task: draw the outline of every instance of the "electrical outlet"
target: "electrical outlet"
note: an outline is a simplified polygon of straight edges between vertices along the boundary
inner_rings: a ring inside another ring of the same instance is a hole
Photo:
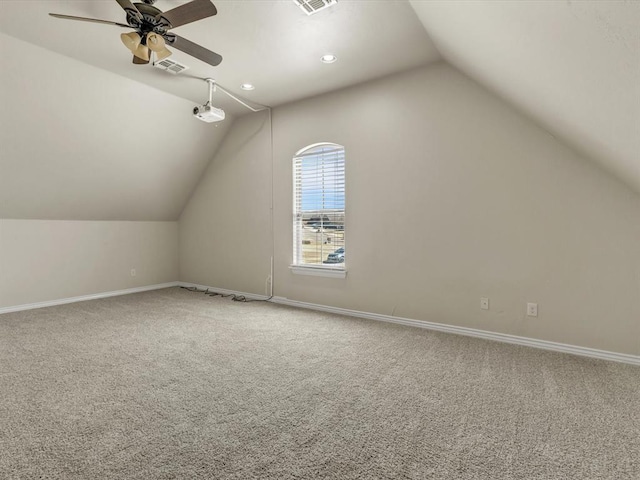
[[[489,310],[489,298],[482,297],[480,300],[480,308],[484,310]]]
[[[131,269],[130,275],[133,277],[137,276],[136,275],[136,269]]]
[[[536,303],[527,303],[527,316],[536,317],[538,316],[538,304]]]

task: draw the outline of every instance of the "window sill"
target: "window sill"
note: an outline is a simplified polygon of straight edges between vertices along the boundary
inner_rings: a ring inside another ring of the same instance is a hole
[[[288,268],[295,274],[313,276],[317,276],[333,278],[346,278],[347,271],[343,268],[324,267],[314,266],[308,266],[292,265]]]

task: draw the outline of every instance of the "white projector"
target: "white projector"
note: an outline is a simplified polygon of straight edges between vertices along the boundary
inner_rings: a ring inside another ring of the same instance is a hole
[[[221,121],[225,119],[225,112],[221,109],[205,104],[206,105],[198,106],[194,107],[193,112],[194,116],[199,119],[208,123],[211,123]]]

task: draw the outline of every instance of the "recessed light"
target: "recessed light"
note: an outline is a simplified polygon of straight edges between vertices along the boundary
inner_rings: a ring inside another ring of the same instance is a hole
[[[254,85],[247,83],[245,83],[241,85],[241,89],[244,90],[248,91],[253,90],[255,89]]]
[[[335,55],[331,54],[326,54],[321,57],[321,61],[328,64],[330,63],[334,63],[337,59],[337,57]]]

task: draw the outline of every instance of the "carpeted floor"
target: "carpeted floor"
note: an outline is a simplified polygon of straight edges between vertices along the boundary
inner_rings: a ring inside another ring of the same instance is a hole
[[[296,309],[265,303],[238,303],[176,288],[4,315],[0,316],[0,478],[5,479],[323,479],[640,479],[640,368],[413,328]]]

